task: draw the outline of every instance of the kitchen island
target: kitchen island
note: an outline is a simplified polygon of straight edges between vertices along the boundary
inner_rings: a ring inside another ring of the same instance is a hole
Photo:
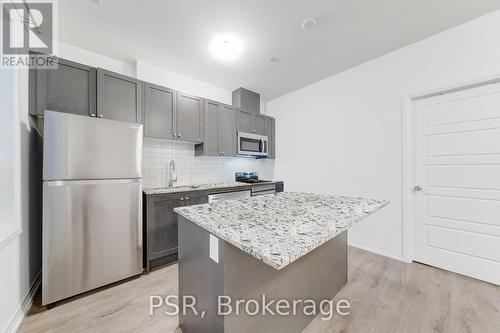
[[[237,316],[235,300],[260,300],[264,297],[268,300],[313,300],[317,303],[331,299],[347,281],[347,231],[350,227],[386,205],[388,201],[305,193],[282,192],[278,194],[185,207],[174,209],[179,215],[179,297],[182,305],[184,296],[195,296],[196,308],[205,313],[197,315],[191,311],[180,313],[180,325],[184,333],[212,332],[299,332],[315,317],[305,314],[302,308],[304,303],[298,305],[294,315],[253,314],[255,303],[250,312],[240,308]],[[221,307],[222,303],[227,304],[230,299],[230,306]],[[223,310],[224,315],[218,315],[218,310]]]

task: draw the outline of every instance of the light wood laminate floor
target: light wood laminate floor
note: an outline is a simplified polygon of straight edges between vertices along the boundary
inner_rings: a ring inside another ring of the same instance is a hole
[[[500,287],[432,267],[416,263],[407,264],[354,248],[349,248],[349,283],[336,295],[335,300],[346,299],[351,303],[351,314],[343,317],[337,314],[330,320],[322,320],[318,315],[302,333],[368,332],[500,332]],[[158,311],[153,316],[149,315],[149,295],[164,295],[177,294],[177,265],[172,265],[141,277],[59,304],[50,311],[40,307],[38,297],[21,326],[19,332],[177,332],[178,321],[177,317],[169,317]]]

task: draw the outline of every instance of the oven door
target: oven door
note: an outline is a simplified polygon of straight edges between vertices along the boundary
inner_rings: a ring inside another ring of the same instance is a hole
[[[251,134],[253,133],[238,132],[238,155],[249,156],[267,156],[267,138],[266,136]]]

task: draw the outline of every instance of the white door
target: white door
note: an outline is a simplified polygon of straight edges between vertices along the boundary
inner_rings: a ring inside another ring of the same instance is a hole
[[[496,284],[500,284],[500,84],[496,83],[420,100],[415,102],[417,168],[415,177],[422,190],[415,192],[416,200],[416,260],[428,264]]]

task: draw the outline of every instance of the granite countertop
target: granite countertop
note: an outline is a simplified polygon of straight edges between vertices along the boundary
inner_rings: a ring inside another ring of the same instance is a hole
[[[253,256],[276,269],[279,270],[308,253],[365,218],[388,204],[390,202],[369,199],[306,193],[283,192],[278,194],[253,197],[249,199],[222,201],[206,204],[175,208],[174,211],[216,236]]]
[[[223,182],[211,183],[207,184],[179,186],[158,188],[143,188],[143,192],[147,195],[164,194],[183,192],[194,191],[207,191],[219,189],[241,187],[248,187],[252,186],[270,184],[276,183],[279,181],[269,181],[271,182],[257,183],[250,184],[252,183],[234,182]]]

